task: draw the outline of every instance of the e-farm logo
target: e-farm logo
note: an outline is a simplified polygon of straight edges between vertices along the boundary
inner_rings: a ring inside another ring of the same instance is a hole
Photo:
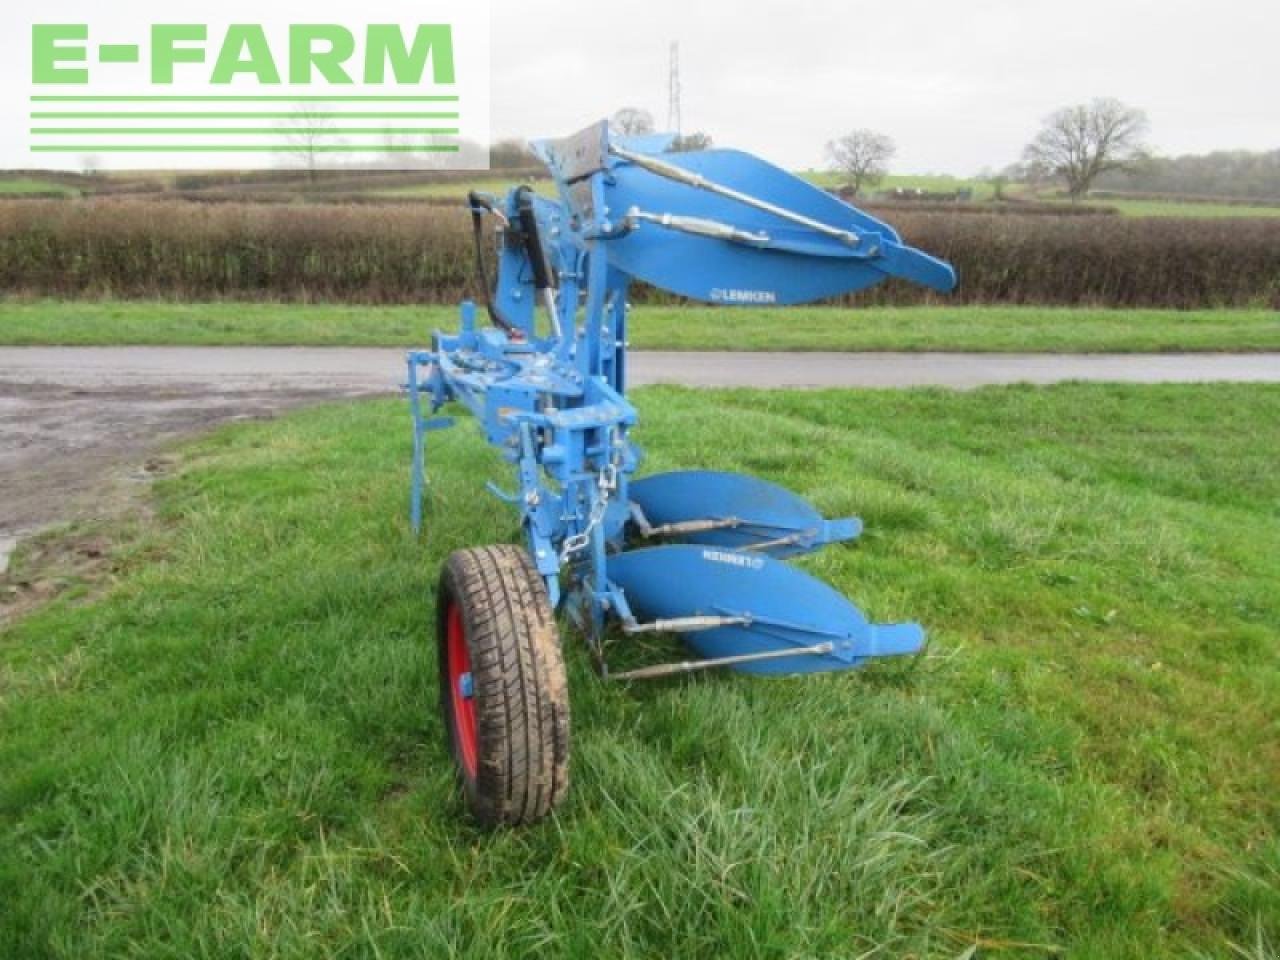
[[[461,0],[420,3],[380,0],[355,5],[326,3],[253,5],[239,0],[215,5],[148,2],[94,6],[83,3],[58,3],[27,18],[28,70],[20,158],[0,139],[0,166],[113,169],[127,168],[212,169],[288,166],[316,168],[486,168],[488,133],[488,5]],[[84,16],[74,20],[58,7],[79,7]],[[199,10],[216,11],[216,17],[190,15]]]

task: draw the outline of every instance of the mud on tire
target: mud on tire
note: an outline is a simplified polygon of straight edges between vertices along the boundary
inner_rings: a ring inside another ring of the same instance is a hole
[[[492,826],[527,823],[545,816],[564,798],[568,786],[569,708],[566,676],[555,621],[544,584],[525,550],[511,544],[459,550],[450,555],[440,575],[437,602],[437,634],[440,681],[440,703],[450,749],[471,814],[482,824]]]

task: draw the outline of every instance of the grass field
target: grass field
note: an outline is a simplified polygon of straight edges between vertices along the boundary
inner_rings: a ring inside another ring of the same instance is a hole
[[[1117,208],[1122,215],[1136,217],[1226,218],[1280,217],[1280,206],[1219,203],[1201,201],[1149,200],[1107,196],[1088,201],[1092,204]],[[502,195],[520,178],[495,172],[477,175],[474,179],[456,179],[445,182],[431,182],[395,187],[373,187],[364,192],[383,197],[450,199],[461,200],[470,189]],[[965,189],[971,190],[973,202],[990,201],[994,189],[988,181],[941,174],[891,174],[865,192],[867,198],[895,189],[918,189],[934,193],[949,193]],[[80,191],[64,184],[27,177],[0,178],[0,196],[36,193],[78,196]],[[841,175],[828,171],[809,170],[797,172],[803,179],[827,189],[838,187],[844,182]],[[537,192],[553,197],[554,185],[546,178],[530,182]],[[1012,184],[1005,188],[1009,196],[1027,193],[1026,185]],[[306,182],[290,182],[281,185],[281,189],[306,191]],[[167,173],[156,177],[171,187],[174,177]],[[1054,196],[1045,193],[1041,199],[1052,201]]]
[[[1088,200],[1088,204],[1116,208],[1121,215],[1133,217],[1248,218],[1280,216],[1280,206],[1219,203],[1200,201],[1150,200],[1108,196]],[[902,175],[887,175],[878,185],[864,189],[863,202],[873,201],[878,194],[896,189],[921,190],[931,193],[947,194],[966,189],[971,191],[971,202],[981,203],[993,199],[994,189],[988,181],[944,175]],[[391,197],[423,197],[461,200],[469,189],[501,195],[513,184],[512,178],[488,174],[473,181],[423,184],[374,190],[377,195]],[[827,171],[810,171],[799,172],[802,178],[825,189],[838,188],[844,181],[840,175]],[[547,179],[532,182],[534,189],[549,196],[555,195],[554,186]],[[1029,196],[1026,185],[1012,184],[1006,187],[1006,194],[1012,197]],[[1047,194],[1036,198],[1049,202],[1058,201],[1066,205],[1067,199]]]
[[[1116,208],[1123,216],[1140,217],[1182,217],[1189,218],[1280,217],[1280,206],[1219,203],[1191,201],[1133,199],[1108,195],[1089,199],[1087,203]],[[993,188],[988,181],[944,175],[889,175],[869,191],[871,195],[895,189],[918,189],[933,193],[949,193],[965,189],[971,190],[973,202],[992,200]],[[803,178],[824,188],[835,188],[843,182],[840,176],[828,171],[805,171],[800,174]],[[1011,197],[1027,193],[1025,185],[1011,184],[1005,190]],[[1040,199],[1051,201],[1056,199],[1048,193]],[[1065,204],[1066,199],[1056,198]]]
[[[375,195],[390,197],[425,197],[457,200],[461,204],[470,190],[502,196],[517,182],[523,182],[520,178],[509,176],[505,177],[495,174],[465,181],[427,183],[391,188],[383,188],[372,191]],[[548,196],[555,196],[555,185],[547,178],[531,180],[528,184],[538,193]]]
[[[1280,312],[1264,310],[1127,310],[968,306],[864,309],[811,308],[743,310],[700,307],[639,307],[631,320],[630,343],[640,349],[793,350],[881,350],[1127,352],[1280,350]],[[425,346],[433,329],[454,329],[457,311],[451,307],[367,307],[283,304],[38,301],[0,300],[0,344],[370,345]]]
[[[1280,217],[1280,206],[1195,202],[1160,201],[1107,197],[1092,200],[1088,203],[1117,208],[1122,215],[1137,217],[1180,217],[1199,218],[1240,217]],[[867,199],[873,199],[877,194],[896,189],[918,189],[933,193],[950,193],[970,189],[972,202],[991,201],[995,192],[988,181],[939,174],[927,175],[894,174],[885,177],[879,184],[864,191]],[[469,189],[501,195],[515,182],[511,178],[489,173],[472,181],[439,182],[373,190],[376,195],[390,197],[422,197],[461,200]],[[826,189],[836,188],[845,181],[834,172],[809,170],[797,174],[804,179]],[[539,192],[551,196],[556,191],[549,180],[536,180],[531,185]],[[1025,195],[1027,187],[1013,183],[1005,188],[1009,196]],[[1046,194],[1043,199],[1053,201],[1053,197]]]
[[[933,193],[948,193],[966,189],[970,190],[974,201],[990,200],[994,190],[988,182],[942,174],[889,174],[873,187],[867,188],[871,194],[896,189],[922,190]],[[836,188],[845,183],[845,178],[840,174],[830,171],[807,170],[798,174],[806,180],[826,189]]]
[[[1180,202],[1168,200],[1159,201],[1109,197],[1090,201],[1104,205],[1116,207],[1122,215],[1136,217],[1170,217],[1199,219],[1218,218],[1260,218],[1280,217],[1280,206],[1236,204],[1201,202]]]
[[[929,655],[852,674],[768,681],[725,674],[625,688],[597,683],[578,640],[567,641],[575,726],[572,797],[553,821],[520,832],[485,835],[462,822],[433,705],[435,669],[429,642],[433,578],[447,550],[516,536],[510,517],[481,492],[484,478],[507,479],[472,427],[437,434],[426,544],[407,532],[408,414],[392,401],[333,407],[222,431],[185,452],[177,473],[159,484],[157,526],[115,559],[113,591],[93,604],[57,601],[0,636],[0,956],[933,957],[1274,957],[1280,945],[1280,471],[1280,389],[1264,387],[1119,387],[1071,385],[1039,390],[784,393],[641,391],[648,470],[696,466],[753,471],[798,489],[831,514],[861,513],[869,527],[859,546],[832,548],[802,563],[882,618],[918,617],[932,629]]]
[[[36,193],[43,194],[61,194],[67,196],[79,195],[79,191],[73,188],[57,182],[26,178],[0,178],[0,196],[8,195],[12,196]]]

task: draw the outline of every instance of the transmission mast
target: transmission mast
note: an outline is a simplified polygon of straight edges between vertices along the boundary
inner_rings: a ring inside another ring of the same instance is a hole
[[[670,46],[668,114],[667,119],[667,130],[675,133],[678,137],[682,136],[681,87],[679,68],[679,42],[672,42]]]

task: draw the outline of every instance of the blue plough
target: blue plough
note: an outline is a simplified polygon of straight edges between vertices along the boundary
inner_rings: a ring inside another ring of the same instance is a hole
[[[614,621],[623,634],[678,633],[699,658],[611,674],[616,679],[641,679],[717,666],[770,675],[855,668],[870,658],[915,653],[925,640],[919,624],[876,624],[829,586],[785,564],[783,559],[856,538],[863,528],[858,518],[826,519],[805,500],[771,482],[736,474],[690,470],[634,479],[642,455],[630,437],[639,417],[627,398],[628,286],[637,280],[694,300],[737,306],[798,304],[849,293],[895,276],[944,292],[956,285],[952,267],[902,243],[892,227],[757,157],[731,150],[670,153],[670,137],[618,137],[602,122],[571,137],[533,145],[558,187],[558,202],[519,186],[502,198],[470,194],[486,325],[478,323],[476,304],[462,303],[458,333],[435,332],[431,349],[409,353],[407,386],[413,417],[412,523],[422,526],[427,432],[452,424],[436,413],[451,400],[466,404],[516,472],[516,492],[489,489],[519,511],[527,549],[523,602],[543,606],[535,621],[508,624],[489,637],[492,618],[468,599],[470,587],[509,592],[520,576],[450,558],[441,587],[440,632],[442,700],[452,747],[473,813],[489,822],[518,822],[542,815],[557,801],[554,740],[568,729],[548,731],[547,760],[522,784],[492,779],[516,730],[484,719],[498,709],[484,682],[489,645],[516,664],[539,625],[561,610],[583,631],[600,672],[607,676],[605,626]],[[495,222],[497,283],[485,279],[484,219]],[[556,679],[564,669],[556,652],[525,657]],[[527,692],[537,703],[548,703],[545,678]],[[545,797],[528,793],[541,776]]]

